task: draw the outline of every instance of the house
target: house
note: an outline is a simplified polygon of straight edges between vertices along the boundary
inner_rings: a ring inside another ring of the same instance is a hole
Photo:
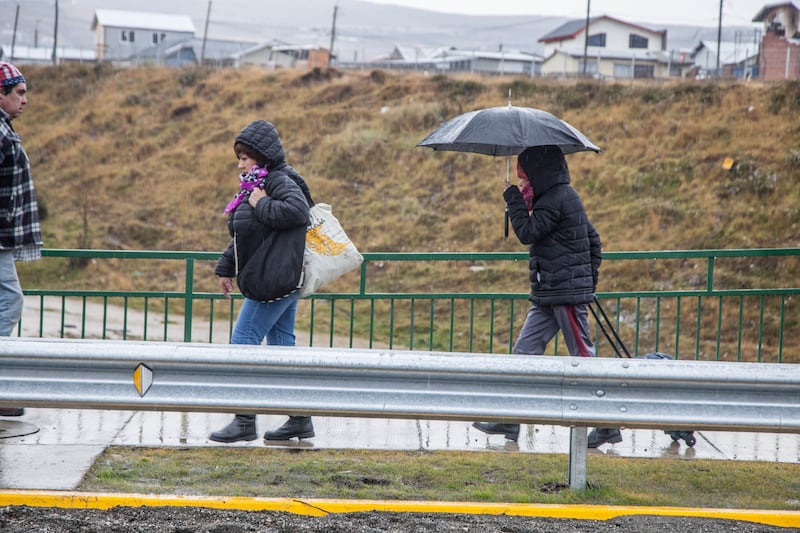
[[[703,78],[713,76],[727,78],[745,78],[749,79],[758,76],[758,63],[759,59],[758,44],[751,42],[727,41],[717,42],[703,40],[695,47],[691,54],[692,59],[697,70],[697,76]],[[719,49],[719,64],[720,72],[717,72],[717,65],[718,53]]]
[[[96,58],[101,61],[129,62],[152,61],[163,64],[167,49],[185,41],[193,39],[195,32],[194,24],[188,15],[152,13],[105,9],[96,9],[91,28],[95,35]]]
[[[753,22],[761,22],[765,25],[761,41],[761,49],[759,65],[759,78],[766,80],[795,80],[800,79],[800,33],[798,29],[800,22],[800,9],[792,2],[767,5],[753,18]]]
[[[513,50],[485,51],[452,48],[444,50],[440,50],[430,58],[438,62],[439,70],[459,71],[485,74],[506,75],[504,74],[535,76],[539,74],[542,58],[531,53]]]
[[[312,69],[328,66],[330,59],[330,53],[328,49],[312,45],[293,45],[280,41],[274,40],[269,42],[257,44],[233,54],[231,58],[232,66],[256,65],[272,69],[283,68]]]
[[[467,72],[499,75],[508,74],[534,76],[538,74],[542,58],[532,53],[511,50],[487,51],[458,49],[454,47],[445,47],[434,49],[415,48],[396,46],[392,52],[384,58],[371,62],[371,66],[392,69],[421,70],[440,72]]]
[[[0,47],[0,60],[12,62],[19,65],[32,64],[54,64],[53,47],[36,47],[16,45],[13,50],[13,59],[11,56],[11,48],[4,45]],[[55,62],[60,64],[78,62],[78,63],[95,62],[96,58],[94,50],[87,49],[62,47],[58,46],[55,51],[56,57]]]
[[[667,51],[667,30],[655,30],[604,15],[589,19],[587,36],[587,20],[579,19],[569,21],[540,38],[537,42],[544,43],[544,59],[541,66],[541,75],[546,76],[562,77],[591,76],[601,78],[653,78],[684,77],[691,67],[691,62],[683,54]]]

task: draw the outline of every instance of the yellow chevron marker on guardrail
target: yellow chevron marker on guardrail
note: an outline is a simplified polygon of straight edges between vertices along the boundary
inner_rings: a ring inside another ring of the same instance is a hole
[[[134,385],[140,396],[143,397],[149,389],[153,381],[153,373],[150,368],[143,364],[139,364],[133,374]]]

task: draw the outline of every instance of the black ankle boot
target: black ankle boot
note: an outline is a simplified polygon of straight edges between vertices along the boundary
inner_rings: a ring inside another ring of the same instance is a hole
[[[251,441],[257,439],[255,419],[255,415],[243,415],[237,414],[232,422],[220,430],[214,432],[209,436],[209,440],[227,443],[239,441]]]
[[[506,424],[498,423],[476,422],[471,425],[481,431],[488,434],[500,434],[504,435],[506,439],[513,441],[517,441],[519,436],[520,428],[520,424]]]
[[[295,437],[299,439],[307,438],[311,438],[315,436],[311,417],[307,416],[290,416],[287,422],[275,430],[271,431],[267,431],[264,435],[264,440],[288,440]]]

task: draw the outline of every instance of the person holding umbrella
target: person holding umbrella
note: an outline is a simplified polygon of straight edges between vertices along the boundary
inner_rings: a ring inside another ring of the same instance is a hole
[[[588,219],[579,195],[570,185],[570,176],[564,155],[584,151],[601,152],[600,148],[572,125],[544,110],[511,105],[510,92],[508,105],[469,111],[446,121],[416,145],[439,151],[455,151],[507,157],[504,197],[506,201],[506,230],[509,219],[519,240],[530,247],[531,307],[513,349],[516,354],[543,354],[549,341],[561,330],[571,355],[593,357],[597,355],[589,334],[587,306],[594,298],[602,255],[599,235]],[[519,424],[477,422],[472,425],[485,433],[504,435],[507,439],[517,441],[519,434]],[[589,448],[608,442],[615,443],[622,440],[618,429],[596,429],[589,434]],[[516,156],[521,188],[509,184],[510,157]]]
[[[570,175],[562,149],[557,145],[529,146],[518,155],[517,172],[524,190],[505,181],[504,196],[513,230],[520,242],[530,246],[529,261],[531,290],[529,298],[532,304],[512,350],[516,354],[544,354],[547,345],[561,330],[570,354],[575,356],[592,357],[597,356],[591,338],[586,306],[594,300],[602,257],[601,241],[598,233],[589,220],[580,197],[570,184]],[[519,434],[519,424],[477,422],[472,425],[480,431],[490,434],[503,434],[507,439],[516,441]],[[605,442],[618,442],[622,440],[618,430],[595,430],[589,440],[589,447],[596,447]],[[534,192],[528,203],[523,192],[527,187],[527,181]]]

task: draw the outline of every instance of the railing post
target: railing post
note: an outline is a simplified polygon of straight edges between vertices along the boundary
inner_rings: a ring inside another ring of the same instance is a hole
[[[192,338],[192,322],[193,300],[193,289],[194,267],[194,258],[186,258],[186,265],[185,291],[184,326],[184,342],[191,342]]]
[[[714,276],[715,256],[708,257],[707,270],[706,292],[711,293],[713,292],[713,280]]]
[[[571,489],[582,490],[586,489],[587,453],[588,440],[586,427],[570,427],[569,474],[569,485]]]

